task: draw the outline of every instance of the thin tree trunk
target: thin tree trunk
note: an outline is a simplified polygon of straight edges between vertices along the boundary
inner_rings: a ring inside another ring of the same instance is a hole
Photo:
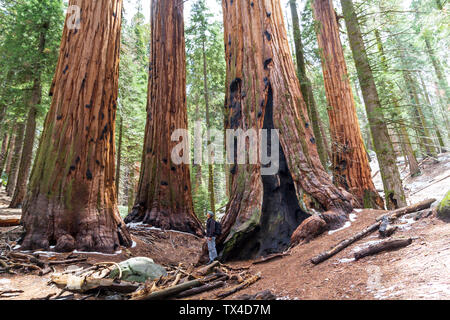
[[[19,168],[20,158],[21,160],[23,142],[25,127],[25,122],[21,122],[17,124],[16,134],[14,142],[14,146],[11,162],[10,169],[8,173],[8,180],[6,188],[7,195],[11,197],[14,191],[17,179],[17,175]]]
[[[5,132],[3,138],[1,150],[0,161],[0,178],[2,177],[4,168],[5,166],[11,141],[12,134],[10,134],[7,132]]]
[[[316,30],[322,62],[326,93],[329,106],[328,110],[332,142],[334,183],[338,186],[343,187],[353,195],[361,207],[384,208],[383,200],[378,194],[372,181],[369,163],[356,113],[356,107],[348,75],[347,68],[339,35],[339,28],[331,0],[314,0],[313,5],[314,15],[318,25]]]
[[[445,95],[445,100],[449,103],[450,94],[447,79],[444,75],[444,71],[443,71],[440,63],[437,58],[431,45],[430,42],[429,38],[426,36],[424,39],[426,45],[427,53],[432,64],[435,72],[435,74],[439,82],[439,87],[444,91]]]
[[[207,72],[207,64],[205,44],[205,39],[203,39],[202,47],[203,61],[203,68],[204,90],[204,95],[206,111],[206,119],[207,139],[207,143],[209,147],[211,140],[209,129],[211,129],[210,122],[210,115],[209,94]],[[208,157],[209,161],[208,168],[208,172],[209,176],[208,181],[208,189],[210,204],[210,208],[212,212],[216,212],[215,200],[214,179],[214,167],[212,163],[212,158],[208,149]]]
[[[195,163],[194,158],[192,158],[192,162],[193,162],[192,166],[195,173],[193,189],[192,195],[197,195],[197,193],[202,184],[202,166],[201,164]],[[200,121],[200,117],[201,118],[198,104],[196,104],[195,111],[197,121]]]
[[[63,32],[59,58],[50,94],[53,98],[45,123],[30,181],[28,192],[24,204],[22,220],[25,230],[25,235],[22,245],[23,249],[47,249],[54,244],[57,252],[67,252],[75,250],[114,253],[121,245],[132,246],[131,238],[119,214],[114,185],[115,161],[115,123],[117,104],[122,0],[71,0],[68,5],[77,5],[81,8],[80,29],[71,28],[66,24]],[[66,23],[73,17],[67,16]]]
[[[135,178],[135,165],[133,162],[129,167],[128,187],[128,193],[127,191],[128,198],[128,202],[127,204],[128,208],[128,212],[131,212],[133,208],[134,204],[135,196],[136,183]]]
[[[28,99],[29,103],[29,109],[27,121],[21,160],[18,175],[17,181],[13,196],[10,204],[10,208],[18,208],[22,206],[22,203],[25,197],[30,168],[32,163],[32,157],[36,131],[36,126],[37,106],[41,103],[42,97],[41,75],[42,71],[42,66],[39,62],[34,69],[35,71],[31,95]],[[46,43],[46,36],[49,26],[49,22],[44,22],[41,27],[42,29],[40,35],[38,51],[40,56],[43,54]]]
[[[12,129],[10,140],[8,148],[8,154],[6,160],[4,173],[8,176],[9,176],[11,169],[12,160],[14,152],[15,146],[14,148],[15,140],[15,136],[16,138],[18,125],[19,124],[15,123]]]
[[[410,171],[410,175],[414,177],[415,176],[419,175],[421,172],[418,162],[414,153],[408,133],[404,125],[405,124],[400,123],[399,126],[401,137],[404,143],[405,151],[408,161],[408,163]]]
[[[419,175],[421,173],[416,156],[412,147],[409,135],[405,127],[403,118],[401,112],[397,112],[400,108],[397,97],[391,91],[389,96],[395,112],[392,116],[394,121],[398,121],[399,125],[400,138],[404,145],[406,154],[408,161],[411,176]],[[386,57],[384,51],[383,44],[378,30],[375,30],[375,36],[383,70],[387,73],[389,70]],[[387,91],[394,89],[394,84],[388,79],[384,86],[384,90]]]
[[[121,170],[122,152],[123,132],[123,117],[120,117],[119,128],[119,138],[118,145],[117,160],[115,178],[115,182],[116,198],[119,199],[120,179]]]
[[[274,172],[263,170],[267,167],[260,164],[236,164],[237,154],[231,169],[231,186],[230,199],[225,216],[222,220],[223,233],[218,239],[217,247],[224,260],[237,259],[246,259],[284,250],[289,246],[291,235],[302,222],[309,217],[312,208],[320,211],[333,210],[345,218],[347,213],[352,210],[350,195],[334,186],[322,165],[318,153],[306,106],[301,94],[299,81],[294,75],[295,69],[287,38],[281,7],[278,0],[257,0],[253,1],[241,0],[228,1],[224,0],[222,4],[224,17],[226,58],[227,62],[226,129],[243,130],[254,129],[255,139],[261,139],[260,129],[268,130],[268,146],[262,145],[263,150],[258,148],[260,153],[270,151],[273,157],[279,150],[279,159],[272,160],[271,165],[275,168]],[[272,145],[272,135],[276,135],[272,130],[278,130],[278,134],[273,137],[275,142],[279,138],[280,146]],[[250,146],[257,146],[258,142],[254,140],[246,144],[245,154]],[[237,150],[237,142],[227,141]]]
[[[308,108],[308,112],[310,116],[315,137],[317,145],[317,149],[323,166],[326,168],[328,161],[328,156],[325,145],[320,126],[320,119],[313,93],[312,86],[310,81],[306,74],[305,61],[303,50],[303,46],[299,24],[299,20],[296,0],[291,0],[289,1],[292,18],[294,40],[297,64],[297,73],[300,83],[302,95]]]
[[[415,83],[408,71],[402,71],[403,76],[408,92],[412,105],[415,118],[417,124],[418,138],[427,155],[432,156],[436,156],[436,151],[424,116],[420,104],[420,102]]]
[[[11,208],[17,208],[21,207],[26,193],[28,177],[32,161],[33,150],[36,128],[36,118],[37,112],[36,105],[40,104],[41,96],[41,89],[40,80],[37,80],[34,85],[26,127],[22,151],[22,155],[20,161],[16,184],[11,202],[9,206]]]
[[[203,234],[202,225],[194,213],[189,170],[189,164],[183,163],[179,165],[172,162],[172,152],[179,143],[170,140],[175,130],[187,130],[186,85],[186,68],[183,11],[183,3],[177,0],[153,0],[151,7],[151,53],[148,98],[147,111],[148,115],[145,136],[144,148],[140,181],[134,208],[124,221],[128,222],[141,222],[165,229],[172,229],[199,235]]]
[[[441,153],[442,152],[446,152],[445,148],[445,144],[436,119],[432,104],[422,75],[419,72],[419,78],[421,83],[422,89],[422,93],[424,97],[430,111],[431,116],[434,129],[439,143]]]
[[[341,4],[348,33],[349,42],[351,47],[364,100],[374,147],[379,164],[385,195],[386,207],[391,210],[407,205],[399,172],[396,163],[396,156],[383,112],[377,89],[366,51],[360,28],[353,4],[352,0],[341,0]]]

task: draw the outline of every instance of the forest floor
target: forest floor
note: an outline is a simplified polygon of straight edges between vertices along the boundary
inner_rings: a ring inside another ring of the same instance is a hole
[[[354,251],[379,240],[378,234],[374,233],[350,246],[331,258],[316,266],[309,262],[311,258],[358,232],[374,222],[377,217],[385,211],[377,210],[356,210],[351,216],[351,223],[339,230],[326,233],[308,243],[293,248],[288,256],[262,264],[253,265],[251,261],[234,262],[228,265],[239,267],[250,267],[249,271],[253,274],[260,272],[263,277],[258,282],[228,298],[232,299],[244,294],[253,294],[269,289],[280,299],[298,300],[315,299],[450,299],[450,237],[446,237],[450,232],[450,224],[442,222],[433,215],[416,221],[407,215],[400,219],[396,237],[410,237],[414,239],[413,243],[405,248],[368,257],[356,261],[352,258]],[[187,265],[196,263],[204,240],[184,233],[145,228],[141,225],[132,225],[131,230],[135,244],[132,248],[123,250],[114,255],[90,254],[74,252],[74,256],[89,258],[85,263],[76,264],[81,267],[98,262],[119,262],[135,256],[145,256],[153,258],[155,262],[164,265],[177,265],[181,262]],[[402,172],[409,203],[415,203],[428,198],[441,199],[450,187],[450,152],[439,156],[437,160],[427,159],[421,163],[422,175],[414,178],[408,177],[407,168]],[[48,283],[51,275],[41,277],[34,273],[20,274],[15,275],[0,274],[0,292],[6,290],[21,290],[25,292],[0,299],[9,299],[22,300],[44,297],[52,293],[58,293],[62,290]],[[11,210],[6,208],[9,201],[2,188],[0,192],[0,215],[20,215],[20,210]],[[21,227],[0,228],[0,239],[8,236],[11,240],[18,236]],[[372,163],[374,178],[377,189],[382,189],[381,180],[377,171],[377,163]],[[41,255],[50,259],[64,259],[68,254],[45,253]],[[193,299],[210,299],[215,292],[209,292],[202,295],[194,296]],[[61,271],[68,266],[57,266],[56,270]]]

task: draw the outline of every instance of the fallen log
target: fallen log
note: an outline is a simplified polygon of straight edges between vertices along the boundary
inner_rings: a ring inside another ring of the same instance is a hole
[[[355,252],[354,256],[355,260],[358,260],[364,257],[371,255],[377,254],[384,251],[389,251],[405,247],[411,244],[412,242],[412,238],[407,238],[409,239],[396,239],[383,241],[383,242],[371,245],[366,248],[363,249],[356,252]]]
[[[67,275],[53,275],[51,281],[59,287],[64,289],[67,291],[84,293],[95,289],[102,290],[107,290],[115,292],[124,293],[131,293],[137,290],[139,286],[139,284],[132,283],[123,281],[118,281],[110,279],[101,279],[88,277],[84,278],[65,274]]]
[[[35,264],[39,267],[42,268],[46,267],[45,266],[45,263],[37,258],[31,255],[26,254],[17,252],[12,252],[12,251],[8,253],[8,257],[14,260],[18,259],[19,260],[24,260],[30,263]]]
[[[0,227],[11,227],[20,225],[20,216],[0,216]]]
[[[220,266],[220,262],[218,261],[214,261],[214,262],[200,269],[195,272],[195,275],[204,276],[210,273],[215,269],[213,268]]]
[[[261,277],[261,275],[259,272],[257,275],[253,276],[245,281],[241,284],[229,290],[216,294],[216,296],[218,299],[222,299],[227,297],[239,291],[247,288],[258,281]]]
[[[401,208],[391,211],[386,214],[380,216],[375,220],[380,221],[384,219],[382,218],[388,217],[390,221],[393,221],[406,214],[415,212],[427,209],[435,202],[436,202],[436,199],[428,199],[423,201],[416,204]]]
[[[283,258],[285,256],[291,255],[288,253],[276,253],[278,254],[274,254],[264,257],[252,262],[253,265],[265,263],[272,260],[279,258]]]
[[[311,259],[311,262],[316,265],[324,261],[338,253],[355,242],[373,232],[378,229],[381,224],[381,220],[380,222],[377,222],[358,233],[350,238],[347,239],[342,241],[337,245],[331,249],[322,253]]]
[[[217,281],[212,283],[211,283],[195,288],[190,289],[183,292],[182,292],[175,297],[179,299],[184,298],[202,293],[213,290],[217,289],[224,286],[226,282],[222,281]]]
[[[377,218],[377,222],[366,228],[360,232],[349,238],[342,241],[338,244],[329,250],[322,253],[311,259],[311,262],[316,265],[328,259],[341,251],[355,242],[363,238],[378,229],[382,223],[382,219],[387,219],[391,222],[406,214],[410,213],[415,212],[429,208],[437,199],[428,199],[416,204],[395,210],[381,216]]]
[[[22,290],[3,290],[5,291],[0,291],[0,297],[7,295],[15,294],[13,295],[15,296],[20,295],[18,294],[25,292]],[[8,297],[13,297],[11,296],[10,296]]]
[[[173,296],[177,295],[177,294],[190,289],[201,286],[203,282],[199,280],[193,280],[181,284],[164,289],[147,294],[139,296],[135,296],[130,299],[133,300],[160,300]]]
[[[382,231],[380,228],[379,233],[379,234],[381,238],[385,238],[389,237],[394,234],[394,233],[398,228],[397,226],[389,225],[384,229]]]
[[[75,258],[77,259],[73,259],[58,261],[49,261],[48,264],[51,265],[55,265],[70,264],[74,263],[83,262],[87,261],[87,258]]]

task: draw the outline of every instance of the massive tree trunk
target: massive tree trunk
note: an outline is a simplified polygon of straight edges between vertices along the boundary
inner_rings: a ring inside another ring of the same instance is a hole
[[[360,207],[384,208],[383,200],[378,194],[372,181],[369,163],[357,117],[355,103],[351,88],[342,46],[339,36],[339,29],[336,14],[333,8],[332,0],[315,0],[313,3],[314,15],[318,25],[316,30],[321,54],[326,93],[329,106],[328,110],[332,142],[334,183],[344,188],[354,195]]]
[[[8,180],[6,188],[7,195],[11,197],[14,191],[17,179],[17,175],[22,152],[23,141],[25,128],[25,122],[21,122],[17,124],[15,137],[14,142],[14,147],[12,151],[12,156],[10,166],[8,173]]]
[[[407,205],[402,183],[396,162],[396,156],[383,112],[377,89],[364,44],[357,16],[353,6],[352,0],[341,0],[341,3],[348,33],[348,36],[364,100],[375,151],[378,159],[385,195],[386,207],[391,210],[406,206]]]
[[[171,152],[179,142],[171,142],[171,137],[175,130],[180,129],[187,130],[186,83],[184,25],[183,18],[183,7],[182,2],[175,0],[153,0],[151,11],[151,55],[147,111],[148,115],[147,121],[142,164],[139,186],[134,208],[125,221],[130,222],[142,222],[157,227],[182,231],[199,235],[203,234],[202,227],[194,212],[191,191],[191,185],[188,164],[175,165],[172,161]]]
[[[115,154],[115,124],[118,81],[122,0],[71,0],[69,4],[81,7],[80,29],[69,28],[69,20],[73,17],[67,16],[60,49],[60,55],[50,93],[53,98],[50,109],[47,115],[42,136],[31,176],[28,192],[25,200],[22,220],[25,230],[25,235],[22,245],[22,249],[47,249],[55,244],[55,250],[61,252],[76,250],[112,253],[118,249],[120,245],[130,246],[132,241],[119,214],[114,184]]]
[[[292,18],[293,31],[297,66],[297,72],[301,87],[301,91],[308,109],[317,145],[317,149],[323,166],[326,168],[328,164],[328,156],[324,140],[320,126],[320,119],[313,93],[312,86],[310,81],[306,74],[306,71],[301,34],[299,24],[299,20],[296,0],[291,0],[289,1]]]
[[[352,210],[351,195],[335,186],[325,171],[320,161],[306,105],[303,99],[289,47],[280,4],[278,0],[233,1],[223,0],[222,4],[224,17],[226,58],[227,62],[226,129],[239,130],[254,129],[255,139],[262,139],[260,129],[268,130],[268,146],[262,144],[262,150],[258,149],[260,153],[274,156],[279,150],[279,159],[274,159],[268,164],[236,164],[236,152],[231,171],[231,192],[226,214],[222,221],[223,233],[218,239],[218,248],[224,260],[237,259],[246,259],[283,250],[289,246],[292,233],[309,216],[313,208],[320,211],[333,210],[345,221],[347,213]],[[280,144],[278,149],[272,150],[272,138],[279,138]],[[257,145],[254,140],[248,142],[244,143],[247,152],[250,145]],[[237,152],[237,138],[229,142]],[[265,171],[270,166],[275,166],[275,173]],[[277,134],[270,129],[279,130]]]

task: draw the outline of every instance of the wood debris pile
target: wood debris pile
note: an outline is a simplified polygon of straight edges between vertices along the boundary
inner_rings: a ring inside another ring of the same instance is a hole
[[[72,254],[68,255],[65,259],[61,260],[55,260],[55,258],[51,258],[47,261],[39,259],[41,254],[38,251],[33,253],[25,253],[13,251],[5,251],[0,252],[0,273],[4,273],[15,274],[18,272],[28,273],[33,271],[37,271],[40,276],[48,274],[56,270],[52,266],[70,264],[87,261],[87,258],[78,258]]]
[[[193,266],[186,267],[182,264],[175,266],[167,266],[168,275],[155,280],[147,281],[145,284],[133,283],[120,280],[121,274],[115,279],[111,279],[107,278],[113,269],[120,268],[118,264],[114,263],[101,263],[84,269],[67,271],[62,273],[53,273],[51,282],[55,284],[62,289],[68,291],[85,294],[95,291],[104,291],[107,295],[110,294],[120,295],[122,299],[141,300],[184,299],[203,293],[222,288],[219,292],[207,297],[207,299],[222,299],[250,286],[256,282],[261,278],[260,274],[254,275],[250,274],[247,268],[234,268],[215,262],[208,266],[195,270]]]
[[[192,296],[222,288],[219,292],[206,297],[207,300],[223,299],[233,294],[250,286],[256,282],[261,278],[260,274],[253,275],[248,271],[249,267],[241,268],[235,268],[220,263],[216,261],[210,265],[196,270],[192,265],[187,268],[181,264],[176,267],[170,266],[167,277],[163,277],[154,281],[148,282],[130,295],[130,300],[149,300],[172,299],[188,299]]]

